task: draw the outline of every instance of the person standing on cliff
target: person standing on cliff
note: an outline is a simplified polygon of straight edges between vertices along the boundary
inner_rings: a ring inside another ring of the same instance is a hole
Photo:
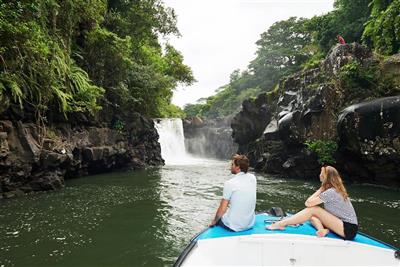
[[[253,174],[248,173],[249,161],[247,157],[243,155],[235,155],[232,157],[230,170],[234,176],[224,183],[223,193],[223,197],[218,208],[214,219],[210,225],[211,227],[217,225],[231,231],[242,231],[253,227],[255,220],[256,192],[257,183],[256,178]]]
[[[344,39],[341,35],[337,35],[337,39],[339,43],[343,45],[346,44],[345,40]]]

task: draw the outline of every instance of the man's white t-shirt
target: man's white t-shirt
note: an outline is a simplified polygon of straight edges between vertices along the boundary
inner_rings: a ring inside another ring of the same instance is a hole
[[[248,173],[240,172],[232,178],[224,183],[223,195],[223,199],[229,200],[229,204],[227,212],[222,216],[222,221],[226,226],[235,231],[240,231],[248,229],[254,226],[255,218],[256,194],[256,184],[257,186],[256,177],[252,174]]]

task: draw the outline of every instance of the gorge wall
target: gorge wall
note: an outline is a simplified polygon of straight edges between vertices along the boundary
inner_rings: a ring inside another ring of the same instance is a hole
[[[232,137],[232,130],[230,126],[232,117],[219,118],[213,119],[202,119],[198,117],[184,119],[183,123],[185,139],[185,147],[188,153],[204,157],[209,157],[221,159],[230,159],[232,155],[236,153],[237,149],[237,144],[234,143]]]
[[[0,198],[8,198],[33,191],[42,191],[58,189],[64,187],[64,180],[69,178],[121,169],[141,169],[147,166],[161,165],[165,162],[161,157],[161,150],[158,141],[158,135],[152,120],[144,117],[137,113],[125,115],[119,115],[118,120],[114,115],[113,122],[111,118],[113,113],[103,109],[99,116],[102,120],[94,118],[89,119],[83,114],[75,114],[76,117],[62,121],[53,118],[51,123],[41,126],[31,121],[30,116],[22,113],[19,118],[12,110],[9,109],[0,116]],[[110,117],[109,122],[106,117]]]
[[[377,58],[367,49],[358,43],[334,46],[323,62],[318,67],[300,72],[280,82],[274,91],[259,95],[256,99],[243,101],[241,112],[232,119],[233,139],[239,146],[239,151],[249,156],[252,166],[258,171],[305,179],[317,179],[322,162],[320,155],[307,146],[307,142],[319,141],[323,144],[329,142],[337,145],[337,149],[332,151],[333,165],[339,169],[345,179],[365,183],[381,184],[400,187],[400,161],[400,88],[399,84],[400,70],[400,56],[396,55],[386,59]]]

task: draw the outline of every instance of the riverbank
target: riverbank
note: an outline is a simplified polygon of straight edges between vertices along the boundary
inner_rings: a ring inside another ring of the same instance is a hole
[[[158,140],[158,134],[151,119],[146,118],[137,113],[133,113],[120,120],[118,124],[101,124],[95,121],[91,123],[86,122],[54,122],[50,124],[41,126],[35,123],[11,120],[0,120],[0,198],[10,198],[34,191],[40,191],[55,190],[64,187],[66,179],[116,170],[127,169],[142,169],[149,166],[163,165],[164,161],[161,157],[161,149]]]

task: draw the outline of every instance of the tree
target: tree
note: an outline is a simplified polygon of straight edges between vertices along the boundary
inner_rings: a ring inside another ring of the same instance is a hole
[[[12,99],[14,103],[19,103],[22,108],[29,106],[36,111],[36,119],[40,121],[44,120],[46,112],[52,112],[58,110],[63,113],[81,111],[94,113],[100,108],[96,100],[103,94],[103,89],[93,84],[89,76],[76,62],[72,57],[75,39],[79,34],[77,30],[81,24],[90,21],[94,24],[101,22],[101,13],[105,6],[102,1],[93,1],[89,4],[85,1],[72,0],[64,1],[41,0],[41,1],[0,1],[0,91],[4,92],[3,96]]]
[[[290,74],[300,69],[301,64],[305,62],[311,55],[305,48],[311,41],[311,32],[304,26],[307,19],[292,17],[287,20],[276,22],[265,32],[261,34],[261,38],[256,43],[258,47],[256,54],[256,58],[250,63],[249,68],[250,73],[254,73],[255,78],[262,90],[270,90],[273,86],[282,76]]]
[[[371,16],[366,24],[363,35],[364,42],[370,46],[374,47],[376,51],[386,55],[394,54],[400,52],[400,1],[396,0],[392,1],[388,0],[373,0],[371,3],[372,9]]]
[[[334,23],[336,26],[338,34],[344,37],[347,42],[360,42],[364,28],[364,26],[369,17],[370,13],[370,8],[369,6],[370,0],[336,0],[333,6],[337,9],[333,12],[334,16]]]
[[[183,110],[186,116],[187,117],[191,117],[200,116],[200,112],[203,106],[202,104],[187,104],[184,106],[184,110]]]
[[[189,84],[195,81],[191,69],[183,63],[183,55],[169,44],[163,46],[159,41],[159,37],[171,34],[180,35],[176,25],[176,16],[173,10],[165,6],[161,0],[137,0],[133,1],[117,0],[68,0],[0,1],[0,103],[17,103],[23,108],[28,106],[37,111],[36,117],[44,119],[46,114],[58,110],[67,115],[73,112],[88,112],[95,113],[103,106],[114,107],[115,113],[136,111],[149,116],[167,116],[173,114],[181,114],[181,110],[171,104],[172,92],[178,83]],[[3,106],[2,111],[8,108]]]
[[[94,80],[105,88],[107,100],[126,112],[136,111],[148,116],[161,117],[179,113],[178,108],[171,105],[172,92],[178,83],[189,84],[195,81],[191,69],[183,63],[183,55],[169,44],[162,46],[159,42],[159,36],[171,34],[179,35],[176,25],[176,17],[172,9],[164,7],[161,1],[157,0],[119,1],[108,1],[107,10],[102,25],[88,34],[86,39],[82,42],[80,48],[83,53],[82,64]]]
[[[316,16],[306,22],[306,28],[312,33],[313,41],[320,49],[323,54],[326,54],[333,45],[337,43],[337,35],[342,35],[347,42],[361,42],[361,38],[363,31],[365,22],[367,21],[370,13],[369,0],[335,0],[334,5],[335,9],[327,14],[320,16]]]

